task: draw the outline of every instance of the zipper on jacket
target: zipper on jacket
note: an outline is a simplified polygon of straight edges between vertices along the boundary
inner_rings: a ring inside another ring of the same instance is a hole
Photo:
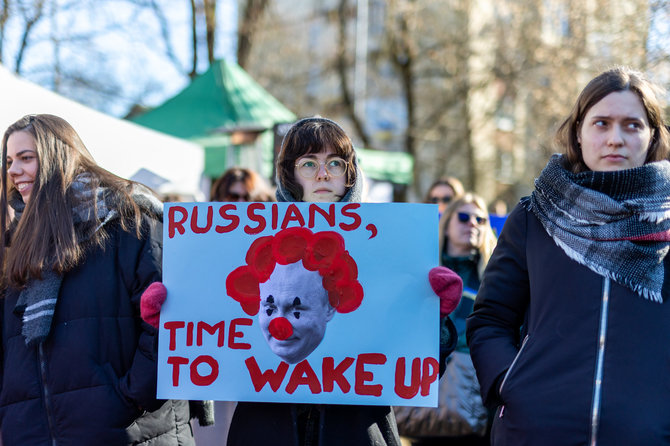
[[[51,442],[52,446],[56,446],[57,444],[56,440],[53,436],[54,429],[53,428],[53,421],[51,411],[51,407],[50,394],[49,389],[47,383],[46,362],[46,358],[44,353],[42,341],[41,343],[40,341],[38,349],[39,355],[40,371],[41,375],[43,396],[44,400],[45,411],[47,418],[49,430],[49,434],[51,437]]]
[[[529,337],[528,333],[524,338],[521,346],[513,361],[508,369],[498,390],[499,395],[501,394],[505,384],[507,380],[517,361],[522,353],[527,342],[529,338]]]
[[[597,434],[600,416],[602,383],[603,367],[607,329],[607,321],[609,301],[610,282],[610,278],[604,278],[603,285],[603,290],[601,306],[601,313],[598,336],[598,351],[596,363],[596,367],[594,381],[594,388],[591,415],[591,421],[590,446],[596,446],[597,440]]]
[[[500,385],[498,390],[498,394],[501,395],[505,384],[519,357],[520,357],[524,349],[529,338],[528,333],[524,338],[522,342],[521,346],[514,359],[507,371]],[[503,418],[505,407],[504,403],[500,408],[498,417]]]

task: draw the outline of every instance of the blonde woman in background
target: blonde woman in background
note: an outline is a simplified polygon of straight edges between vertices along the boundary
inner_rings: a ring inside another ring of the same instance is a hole
[[[459,335],[456,351],[451,356],[445,373],[440,380],[439,408],[417,408],[395,407],[399,431],[415,446],[440,445],[456,445],[483,446],[489,443],[489,415],[482,403],[476,378],[465,340],[465,321],[471,312],[483,272],[496,244],[496,239],[490,226],[486,203],[479,195],[469,192],[453,200],[442,215],[439,226],[440,263],[458,274],[463,281],[464,291],[460,303],[449,317],[454,324]]]

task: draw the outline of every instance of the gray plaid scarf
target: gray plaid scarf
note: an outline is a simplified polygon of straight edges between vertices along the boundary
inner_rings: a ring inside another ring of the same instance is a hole
[[[595,172],[591,171],[574,174],[564,168],[564,156],[555,154],[535,182],[535,189],[531,196],[522,201],[528,210],[534,213],[558,246],[571,258],[600,275],[605,276],[655,302],[663,302],[661,293],[664,277],[664,260],[670,247],[670,163],[666,161],[649,163],[637,168],[610,172]]]
[[[49,333],[60,287],[63,278],[51,270],[47,270],[42,273],[42,279],[31,279],[20,293],[13,312],[22,317],[22,331],[27,347],[35,346],[46,339]],[[78,205],[73,208],[73,221],[75,225],[88,222],[97,221],[97,226],[86,232],[77,235],[80,243],[89,238],[98,230],[118,216],[118,212],[109,201],[108,189],[104,187],[93,187],[92,178],[89,173],[79,174],[71,186]],[[141,209],[147,210],[156,215],[162,215],[162,204],[143,186],[137,185],[133,192],[133,197]],[[10,205],[15,209],[15,220],[19,220],[25,207],[24,203],[16,192],[10,199]]]

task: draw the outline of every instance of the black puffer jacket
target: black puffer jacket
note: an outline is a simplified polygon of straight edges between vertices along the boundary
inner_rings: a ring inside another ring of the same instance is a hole
[[[13,289],[8,290],[2,304],[2,388],[0,394],[0,414],[2,438],[5,445],[122,445],[127,444],[164,445],[193,444],[189,420],[188,401],[156,401],[156,357],[157,347],[155,330],[141,320],[139,312],[140,295],[150,283],[161,279],[162,238],[162,223],[144,217],[144,237],[139,241],[134,232],[124,232],[115,221],[108,225],[109,236],[104,249],[92,248],[81,263],[63,277],[50,332],[46,340],[35,348],[26,347],[21,318],[15,314],[14,309],[19,293]]]
[[[486,404],[499,407],[493,420],[492,445],[659,445],[670,444],[670,382],[668,378],[670,327],[670,264],[665,260],[666,277],[662,292],[664,303],[660,304],[643,298],[629,289],[599,275],[568,257],[549,236],[536,216],[519,204],[509,216],[493,255],[488,264],[472,315],[468,318],[467,331],[468,343]]]

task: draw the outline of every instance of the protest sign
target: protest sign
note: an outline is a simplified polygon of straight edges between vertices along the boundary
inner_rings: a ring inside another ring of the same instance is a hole
[[[163,279],[169,295],[161,311],[159,336],[158,397],[181,399],[383,405],[436,406],[438,381],[439,301],[431,289],[427,277],[429,269],[438,264],[436,206],[419,204],[297,203],[182,203],[165,205]]]

